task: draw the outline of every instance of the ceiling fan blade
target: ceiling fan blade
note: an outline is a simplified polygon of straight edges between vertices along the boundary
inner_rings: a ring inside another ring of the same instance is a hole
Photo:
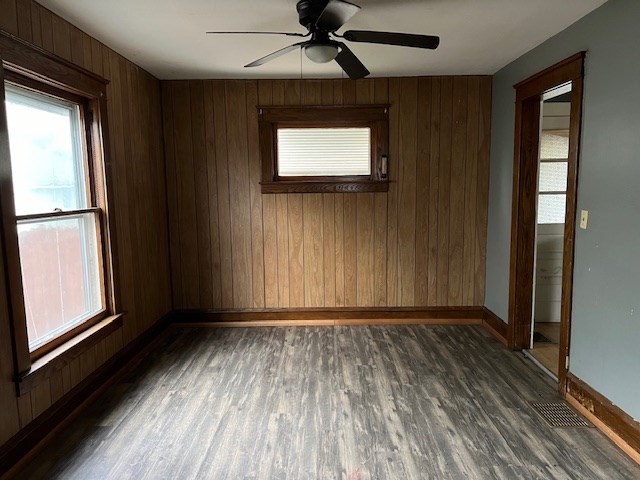
[[[429,49],[436,49],[440,42],[440,37],[434,36],[386,32],[367,31],[357,30],[349,30],[344,33],[344,38],[350,41],[393,45]]]
[[[349,77],[350,79],[355,80],[366,77],[370,73],[362,63],[348,47],[343,43],[339,43],[341,50],[335,59],[335,60]]]
[[[285,47],[270,54],[260,58],[246,65],[245,64],[245,68],[250,67],[255,67],[260,66],[266,63],[290,52],[295,50],[301,46],[306,44],[308,42],[300,42],[295,44]]]
[[[360,6],[341,0],[330,0],[318,18],[315,25],[317,29],[328,32],[334,32],[344,25],[348,21],[360,10]]]
[[[300,33],[288,32],[275,32],[271,31],[253,32],[226,31],[207,31],[206,34],[240,34],[263,35],[282,35],[296,37],[306,37],[310,35],[310,33],[304,34]]]

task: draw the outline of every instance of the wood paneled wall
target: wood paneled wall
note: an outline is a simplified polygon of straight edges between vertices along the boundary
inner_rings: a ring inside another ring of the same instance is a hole
[[[379,306],[483,306],[484,299],[491,77],[441,77],[346,80],[175,81],[162,82],[163,112],[170,223],[171,262],[174,308],[237,308]],[[390,104],[390,186],[389,193],[261,195],[256,105],[330,105],[370,103]]]
[[[0,0],[0,28],[66,59],[110,80],[108,88],[108,105],[111,163],[115,198],[110,198],[110,206],[115,222],[119,264],[114,266],[118,272],[122,301],[121,309],[128,312],[124,319],[124,327],[96,345],[69,365],[22,397],[16,399],[9,335],[9,314],[5,293],[5,275],[0,276],[0,445],[60,398],[112,355],[136,337],[171,309],[166,193],[162,138],[160,85],[157,79],[67,22],[31,0]]]

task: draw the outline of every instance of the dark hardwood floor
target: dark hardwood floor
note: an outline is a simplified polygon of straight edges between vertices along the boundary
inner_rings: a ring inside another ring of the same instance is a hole
[[[107,479],[364,479],[560,478],[601,479],[640,478],[640,468],[594,428],[551,429],[531,408],[527,401],[556,400],[555,386],[522,355],[507,351],[480,327],[379,326],[375,327],[210,329],[206,328],[176,328],[169,331],[156,350],[75,421],[22,472],[22,478]]]

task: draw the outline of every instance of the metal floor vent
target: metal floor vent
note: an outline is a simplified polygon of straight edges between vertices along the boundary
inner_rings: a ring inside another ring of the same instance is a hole
[[[544,418],[551,427],[592,427],[592,425],[585,420],[571,409],[565,402],[530,402],[531,406]]]

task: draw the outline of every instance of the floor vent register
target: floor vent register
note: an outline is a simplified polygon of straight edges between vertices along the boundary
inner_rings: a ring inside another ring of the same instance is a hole
[[[531,406],[542,416],[551,427],[594,427],[574,411],[564,402],[530,402]]]

